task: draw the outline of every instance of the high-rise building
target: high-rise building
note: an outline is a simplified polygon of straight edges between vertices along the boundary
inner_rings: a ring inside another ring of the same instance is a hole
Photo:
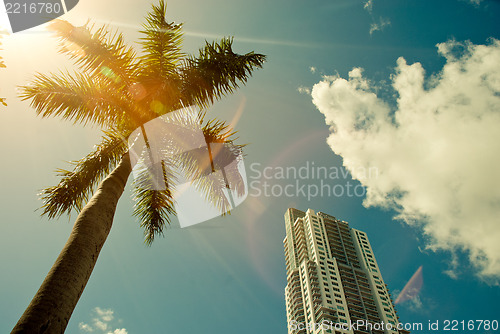
[[[283,240],[286,260],[287,284],[285,292],[288,330],[288,334],[361,333],[387,334],[410,333],[403,330],[398,330],[398,317],[394,308],[391,296],[383,279],[372,249],[365,233],[350,227],[347,222],[341,221],[330,215],[309,209],[305,212],[290,207],[285,214],[286,238]]]

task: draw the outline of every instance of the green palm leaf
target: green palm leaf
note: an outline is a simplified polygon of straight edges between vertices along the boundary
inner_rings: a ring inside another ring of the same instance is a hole
[[[31,85],[22,87],[22,94],[19,96],[24,100],[31,99],[31,106],[36,109],[37,114],[43,117],[58,116],[64,119],[72,120],[76,123],[88,124],[87,123],[95,124],[107,127],[112,127],[123,122],[130,114],[132,107],[129,101],[120,95],[101,78],[92,77],[84,74],[76,73],[74,75],[64,74],[54,74],[50,77],[42,74],[38,74],[33,81]]]
[[[239,87],[239,82],[245,83],[254,69],[261,68],[266,58],[264,55],[256,54],[252,52],[242,55],[234,53],[232,49],[233,38],[223,38],[220,42],[206,43],[205,47],[200,49],[198,57],[192,57],[187,58],[183,68],[181,69],[184,83],[183,92],[183,98],[186,104],[196,103],[202,106],[207,106],[223,96],[231,93]]]
[[[166,22],[166,3],[161,0],[158,5],[154,5],[151,11],[146,18],[145,30],[141,31],[143,35],[140,42],[143,52],[139,58],[141,63],[147,71],[143,75],[154,77],[160,77],[166,79],[168,76],[177,75],[177,70],[184,55],[181,50],[182,36],[182,24],[170,23]]]
[[[163,166],[162,174],[161,180],[155,180],[155,175],[147,168],[142,169],[135,177],[133,192],[134,192],[133,198],[135,202],[133,215],[139,219],[144,230],[145,240],[146,244],[151,245],[156,236],[163,235],[163,231],[165,226],[170,223],[171,217],[176,214],[172,197],[172,192],[166,180],[173,180],[173,175]],[[158,191],[157,182],[164,182],[164,189]]]
[[[116,165],[120,160],[122,155],[127,152],[127,144],[119,134],[107,133],[100,144],[96,146],[94,151],[79,161],[71,162],[74,167],[72,171],[61,169],[57,170],[58,174],[61,178],[60,182],[55,186],[44,189],[40,194],[44,203],[42,215],[46,215],[50,218],[58,217],[64,213],[70,214],[73,209],[80,211],[83,206],[87,202],[95,187]]]
[[[85,72],[92,76],[103,75],[110,79],[110,84],[120,87],[132,83],[136,72],[137,66],[135,54],[132,48],[126,46],[122,34],[116,32],[112,34],[107,26],[103,26],[92,32],[94,25],[88,26],[76,27],[63,20],[54,20],[49,26],[61,40],[61,52],[66,54]]]

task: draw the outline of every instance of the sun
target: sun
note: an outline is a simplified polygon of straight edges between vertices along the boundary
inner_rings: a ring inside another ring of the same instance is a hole
[[[0,32],[5,31],[6,31],[10,32],[11,28],[10,27],[10,22],[8,18],[7,14],[3,1],[0,0]]]

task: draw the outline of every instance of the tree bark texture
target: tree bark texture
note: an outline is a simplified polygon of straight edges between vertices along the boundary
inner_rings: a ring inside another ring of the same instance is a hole
[[[75,307],[90,277],[100,252],[111,229],[118,200],[122,194],[131,171],[130,158],[128,152],[122,158],[118,166],[103,180],[90,200],[77,217],[69,238],[60,254],[42,284],[38,291],[11,333],[45,334],[60,333],[64,332]]]

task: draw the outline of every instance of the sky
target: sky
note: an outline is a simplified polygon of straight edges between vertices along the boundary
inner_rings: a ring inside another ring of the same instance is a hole
[[[286,333],[284,290],[286,279],[283,242],[285,233],[283,216],[287,208],[320,211],[336,216],[368,235],[384,279],[392,293],[402,323],[418,323],[478,320],[499,320],[500,276],[500,178],[499,174],[500,128],[500,2],[495,0],[350,0],[274,1],[168,0],[168,20],[184,23],[184,51],[194,53],[206,41],[234,35],[234,51],[242,53],[253,51],[267,55],[267,61],[239,91],[210,107],[209,114],[233,122],[244,148],[249,197],[228,215],[186,228],[170,228],[148,248],[138,223],[132,216],[133,204],[129,184],[117,207],[113,228],[67,328],[67,333]],[[38,119],[28,102],[17,98],[18,86],[27,84],[36,74],[75,69],[71,62],[57,52],[57,43],[44,26],[2,37],[1,55],[7,67],[0,70],[0,96],[7,98],[8,107],[0,107],[0,213],[0,333],[10,331],[34,295],[66,241],[76,214],[53,221],[40,217],[38,191],[58,182],[54,171],[85,155],[99,141],[100,131],[56,119]],[[140,26],[152,3],[146,1],[83,0],[63,18],[78,26],[90,21],[122,31],[132,46],[139,37]],[[472,332],[495,333],[484,329]]]

